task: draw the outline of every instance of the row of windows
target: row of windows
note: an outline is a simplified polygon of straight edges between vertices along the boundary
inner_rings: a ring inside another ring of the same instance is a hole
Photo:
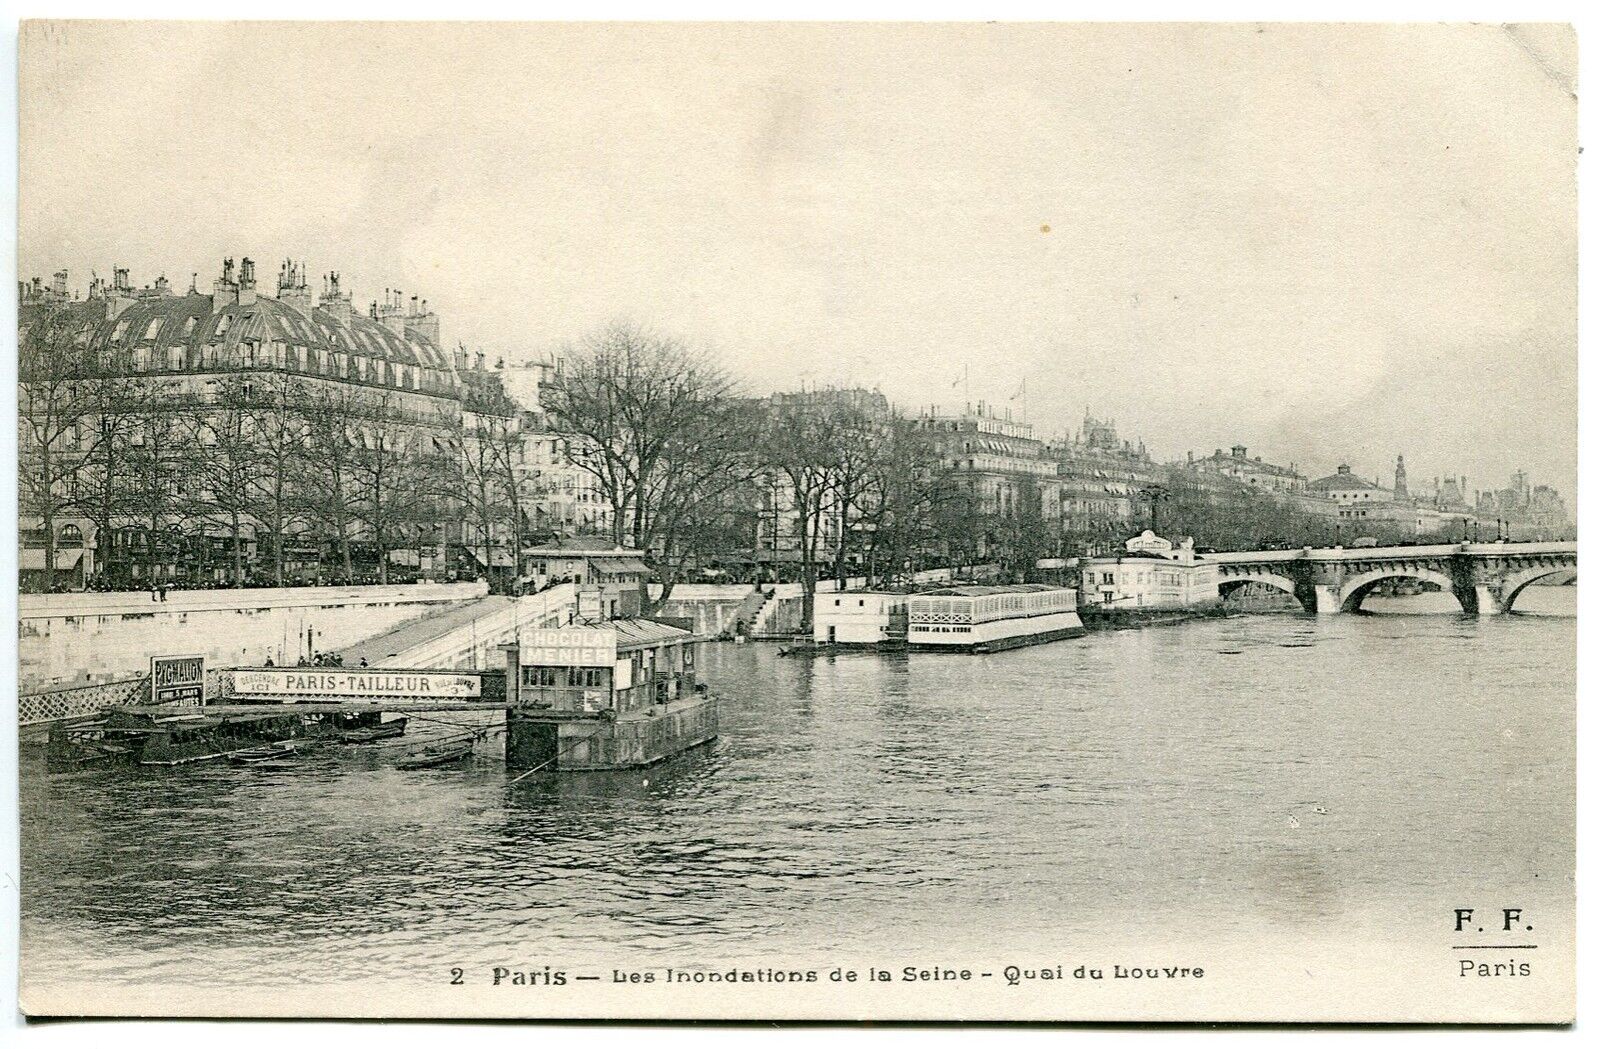
[[[538,687],[603,688],[608,686],[608,672],[606,668],[586,667],[523,666],[522,671],[522,683],[524,687],[534,688]]]
[[[191,366],[206,370],[221,368],[281,368],[354,381],[376,383],[414,391],[423,389],[424,370],[415,366],[387,360],[274,342],[265,344],[247,340],[232,347],[213,343],[202,346],[196,356],[184,345],[169,346],[159,351],[153,346],[137,346],[132,352],[132,368],[136,371],[164,370],[177,371]],[[441,384],[435,382],[427,385],[434,389]]]
[[[57,530],[57,547],[82,547],[84,543],[84,534],[77,524],[65,524]],[[19,532],[23,548],[42,549],[47,545],[45,529],[21,529]]]
[[[310,323],[292,315],[280,314],[278,322],[307,342],[315,341],[318,331],[328,344],[341,343],[351,352],[365,348],[370,354],[382,357],[386,352],[385,341],[372,332],[364,329],[341,329],[336,333],[326,325],[318,321],[315,332]],[[143,329],[142,341],[154,341],[159,335],[169,318],[158,316],[150,320]],[[122,343],[129,331],[132,318],[122,318],[115,325],[110,341],[113,345]],[[218,316],[214,335],[219,337],[226,334],[233,325],[235,314],[226,311]],[[187,338],[193,335],[200,318],[196,316],[188,316],[183,320],[182,337]],[[81,327],[76,340],[79,345],[86,345],[96,325],[91,322]],[[247,324],[256,318],[255,311],[239,314],[240,323]]]

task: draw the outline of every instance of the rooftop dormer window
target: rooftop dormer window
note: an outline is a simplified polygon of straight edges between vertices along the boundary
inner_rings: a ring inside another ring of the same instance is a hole
[[[126,319],[118,321],[110,341],[114,343],[120,343],[123,339],[129,327],[129,321]]]
[[[152,340],[157,337],[164,323],[164,318],[158,316],[150,321],[145,331],[143,338],[146,340]]]
[[[218,336],[224,335],[229,329],[231,325],[233,315],[229,313],[224,313],[219,318],[216,330]]]
[[[187,338],[192,335],[197,325],[198,318],[194,316],[190,316],[185,319],[182,331],[182,335]]]

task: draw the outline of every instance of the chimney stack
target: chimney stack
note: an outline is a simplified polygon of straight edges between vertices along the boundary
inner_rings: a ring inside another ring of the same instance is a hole
[[[238,300],[241,305],[252,305],[256,299],[254,261],[247,257],[241,260],[238,287]]]
[[[221,277],[214,281],[212,299],[212,306],[213,310],[239,302],[239,286],[234,277],[234,261],[231,257],[224,259],[223,269]]]
[[[386,288],[382,302],[374,305],[372,316],[392,332],[403,337],[406,333],[406,323],[403,294],[399,289]]]
[[[340,326],[348,326],[351,318],[351,294],[341,290],[340,273],[331,270],[324,278],[324,290],[320,307]]]
[[[113,280],[106,296],[106,319],[113,319],[135,302],[129,278],[129,271],[126,267],[113,266]]]
[[[436,347],[441,346],[441,336],[439,318],[428,309],[427,300],[413,296],[410,301],[411,310],[404,320],[404,333],[413,338],[427,342]]]
[[[314,308],[314,301],[306,280],[306,269],[303,263],[299,263],[286,259],[282,263],[278,280],[278,299],[309,318]]]

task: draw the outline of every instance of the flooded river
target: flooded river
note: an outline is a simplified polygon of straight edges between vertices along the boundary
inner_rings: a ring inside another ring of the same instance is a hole
[[[1115,632],[988,656],[929,654],[781,658],[772,645],[709,645],[702,668],[725,700],[716,744],[635,774],[511,780],[494,746],[466,767],[403,773],[389,751],[349,747],[290,770],[220,767],[44,775],[41,750],[25,750],[21,781],[24,971],[35,986],[214,988],[446,985],[449,971],[520,959],[609,974],[614,966],[718,965],[740,959],[833,961],[891,948],[895,959],[987,958],[1025,946],[1029,958],[1073,957],[1090,945],[1237,945],[1269,953],[1325,936],[1349,957],[1422,938],[1447,970],[1454,962],[1440,933],[1452,906],[1516,904],[1548,921],[1541,946],[1559,963],[1573,866],[1575,588],[1533,587],[1514,616],[1473,619],[1451,614],[1447,594],[1367,603],[1381,614],[1324,617],[1257,615]]]

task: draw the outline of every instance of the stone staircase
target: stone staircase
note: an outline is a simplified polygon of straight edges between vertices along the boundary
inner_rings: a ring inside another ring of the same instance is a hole
[[[500,646],[514,641],[523,630],[563,626],[571,621],[576,610],[575,587],[569,583],[519,598],[486,597],[466,607],[411,623],[340,652],[346,668],[357,666],[364,657],[372,667],[401,667],[419,669],[494,669],[504,664]]]

